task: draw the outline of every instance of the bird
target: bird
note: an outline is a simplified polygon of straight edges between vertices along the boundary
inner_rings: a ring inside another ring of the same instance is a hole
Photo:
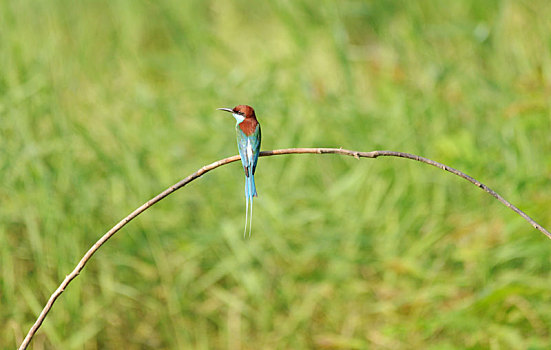
[[[257,192],[255,184],[254,176],[260,151],[261,139],[261,129],[253,108],[247,105],[238,105],[232,109],[228,108],[217,108],[220,110],[230,112],[236,120],[236,124],[237,144],[239,153],[245,174],[245,185],[246,211],[244,236],[246,238],[247,224],[249,220],[249,237],[251,236],[252,226],[253,197],[257,197]],[[250,208],[250,216],[249,213],[249,206]]]

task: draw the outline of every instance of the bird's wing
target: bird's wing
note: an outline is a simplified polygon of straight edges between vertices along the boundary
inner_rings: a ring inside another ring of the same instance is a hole
[[[258,159],[260,151],[261,139],[261,131],[260,124],[258,124],[255,129],[254,133],[250,136],[248,137],[252,138],[253,159],[252,160],[252,173],[254,174],[255,172]]]

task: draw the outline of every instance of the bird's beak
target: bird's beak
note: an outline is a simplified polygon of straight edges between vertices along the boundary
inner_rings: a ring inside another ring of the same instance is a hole
[[[229,108],[217,108],[217,110],[227,111],[228,112],[233,113],[233,110]]]

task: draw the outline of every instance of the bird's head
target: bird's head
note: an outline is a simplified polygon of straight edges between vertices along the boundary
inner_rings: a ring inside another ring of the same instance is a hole
[[[244,119],[253,117],[256,118],[255,113],[253,108],[247,105],[238,105],[232,109],[228,108],[218,108],[218,110],[226,111],[231,113],[238,123],[242,122]]]

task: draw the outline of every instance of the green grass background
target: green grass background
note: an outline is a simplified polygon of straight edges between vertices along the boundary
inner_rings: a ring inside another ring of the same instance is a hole
[[[33,1],[0,1],[0,348],[16,348],[49,297],[90,246],[115,223],[157,193],[206,164],[237,153],[233,119],[214,108],[248,104],[255,107],[263,129],[263,149],[324,146],[363,150],[388,149],[422,155],[462,170],[490,186],[549,229],[551,225],[551,4],[548,0],[492,1],[266,1]],[[103,247],[59,299],[32,342],[33,349],[541,349],[547,349],[551,340],[551,242],[510,210],[465,181],[427,165],[399,159],[358,160],[337,156],[298,155],[262,158],[259,163],[252,239],[243,239],[244,210],[243,171],[237,163],[217,169],[169,197],[128,225]]]

